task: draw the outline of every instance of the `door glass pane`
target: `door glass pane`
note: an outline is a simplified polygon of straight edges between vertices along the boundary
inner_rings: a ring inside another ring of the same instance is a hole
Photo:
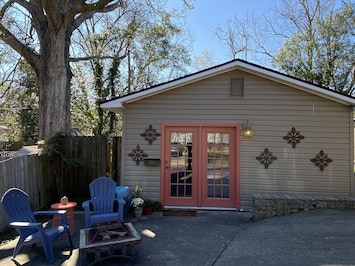
[[[171,132],[170,139],[171,139],[170,144],[170,197],[192,197],[192,132]]]
[[[230,137],[228,133],[210,132],[212,133],[207,133],[207,178],[207,198],[229,198],[229,157],[230,153],[229,138]]]

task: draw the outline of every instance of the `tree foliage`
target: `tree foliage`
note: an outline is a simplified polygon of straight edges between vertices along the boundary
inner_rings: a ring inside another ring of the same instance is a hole
[[[7,141],[21,141],[29,145],[36,143],[38,136],[38,91],[36,85],[36,79],[34,73],[24,60],[15,60],[16,63],[11,70],[12,73],[17,73],[7,77],[8,79],[3,78],[3,85],[0,89],[2,95],[1,99],[2,99],[0,106],[0,114],[2,123],[1,125],[3,130],[0,133],[0,139]]]
[[[167,50],[173,48],[169,31],[162,32],[173,25],[169,21],[170,12],[163,12],[165,0],[137,0],[133,1],[119,0],[64,0],[60,1],[50,0],[0,0],[0,38],[30,65],[36,75],[39,101],[39,139],[48,139],[57,132],[69,133],[71,129],[70,111],[79,108],[70,106],[70,99],[77,92],[82,93],[75,96],[74,101],[83,100],[84,115],[88,114],[89,123],[97,120],[98,109],[92,111],[92,103],[96,101],[97,106],[100,99],[93,99],[89,97],[111,97],[103,94],[107,91],[111,91],[111,96],[121,93],[128,89],[127,82],[123,85],[116,83],[123,80],[122,69],[122,59],[127,58],[130,50],[133,59],[136,54],[139,60],[134,61],[134,65],[142,64],[134,77],[136,81],[141,78],[146,86],[146,81],[152,82],[159,72],[156,66],[171,70],[170,66],[175,64],[175,68],[182,65],[176,63],[172,55],[165,58],[165,63],[160,63],[157,57],[167,54]],[[89,80],[88,74],[92,74],[102,66],[102,88],[96,87],[96,95],[92,94],[91,88],[86,88],[87,83],[82,80],[73,82],[73,70],[77,71],[79,79]],[[161,52],[143,45],[137,45],[139,38],[145,39],[142,34],[151,34],[154,27],[156,31],[152,38],[157,37],[155,45],[161,46]],[[86,69],[80,69],[69,62],[78,62],[84,60],[90,60],[91,73]],[[74,42],[78,35],[85,39],[89,33],[93,41],[89,45],[91,54],[85,52],[87,42]],[[163,13],[166,18],[162,20],[159,28],[159,23],[149,25],[149,17],[164,18]],[[146,75],[137,75],[144,69],[142,73],[156,75],[148,80]],[[106,85],[108,81],[107,75],[115,76],[110,85]],[[109,124],[113,127],[115,118],[110,114]],[[108,68],[114,69],[116,64],[116,74],[109,74]],[[144,57],[149,58],[150,62],[146,64],[147,60],[138,61]],[[185,6],[189,6],[190,1],[184,0]],[[72,90],[71,83],[78,85]],[[75,123],[83,120],[77,117]],[[146,52],[156,51],[152,55]],[[133,85],[134,89],[142,87]],[[104,63],[105,59],[112,60]]]
[[[6,1],[1,1],[0,18],[0,36],[2,40],[25,59],[36,73],[39,96],[39,139],[46,139],[52,136],[57,132],[64,132],[69,133],[71,129],[70,118],[70,86],[72,74],[69,64],[69,50],[71,42],[71,37],[74,31],[85,21],[93,16],[97,13],[107,13],[119,8],[121,2],[109,0],[86,1],[78,0],[65,0],[61,1],[47,0],[32,0],[28,1],[22,0],[10,0]]]
[[[293,22],[293,26],[296,30],[295,34],[286,40],[280,49],[273,61],[278,68],[286,73],[313,83],[330,88],[336,91],[351,95],[354,93],[355,71],[355,30],[354,26],[355,20],[354,5],[343,3],[340,9],[335,10],[334,1],[321,1],[297,0],[297,8],[291,12],[281,13],[286,17]]]
[[[269,61],[272,67],[285,73],[348,95],[353,95],[354,91],[355,71],[355,37],[355,18],[354,11],[355,5],[353,1],[325,0],[281,0],[272,2],[275,6],[261,17],[248,16],[244,19],[237,16],[228,20],[227,24],[223,27],[217,27],[215,31],[216,36],[227,45],[232,60],[240,53],[244,53],[243,59],[250,60],[261,61],[260,55],[264,55]]]
[[[186,73],[185,67],[189,61],[189,56],[187,46],[188,42],[184,39],[185,33],[176,23],[182,13],[176,10],[170,11],[165,9],[162,3],[165,1],[151,2],[151,6],[144,6],[138,1],[129,3],[117,11],[114,16],[110,13],[103,16],[97,16],[87,21],[78,29],[78,33],[73,36],[73,48],[76,58],[86,58],[90,60],[72,63],[74,75],[73,86],[72,117],[73,123],[87,132],[91,131],[95,134],[119,134],[120,128],[119,116],[100,108],[100,104],[106,100],[111,98],[133,92]],[[81,95],[87,95],[89,99],[83,102]],[[87,121],[93,122],[88,125]]]
[[[25,144],[30,145],[35,144],[38,140],[39,111],[38,90],[37,86],[37,82],[35,74],[26,62],[22,60],[20,63],[19,70],[21,74],[20,79],[20,84],[23,89],[20,93],[17,89],[17,101],[21,108],[19,108],[18,113],[20,123],[21,139]]]

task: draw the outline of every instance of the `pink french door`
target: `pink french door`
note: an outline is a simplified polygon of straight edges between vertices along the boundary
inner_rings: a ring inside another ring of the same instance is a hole
[[[239,125],[227,125],[209,126],[205,125],[195,126],[175,126],[163,125],[163,136],[161,173],[161,202],[166,206],[209,207],[239,208],[239,160],[237,155],[239,154]]]

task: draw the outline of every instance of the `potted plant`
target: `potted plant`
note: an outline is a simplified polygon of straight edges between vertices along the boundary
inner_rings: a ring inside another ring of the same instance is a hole
[[[134,215],[136,217],[141,217],[143,212],[143,207],[144,201],[140,196],[140,192],[143,190],[138,187],[140,186],[136,186],[135,189],[135,198],[133,198],[131,202],[131,206],[133,207]]]
[[[160,202],[159,201],[155,201],[153,205],[153,212],[161,212],[162,210],[162,206]]]
[[[143,214],[146,215],[151,215],[153,211],[154,204],[155,204],[153,200],[147,199],[144,201],[143,208]]]

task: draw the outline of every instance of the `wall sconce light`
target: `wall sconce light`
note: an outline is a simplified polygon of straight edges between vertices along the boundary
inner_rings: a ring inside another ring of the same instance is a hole
[[[251,124],[250,125],[249,120],[246,121],[246,122],[242,124],[242,128],[244,137],[251,137],[253,134],[253,132]]]

